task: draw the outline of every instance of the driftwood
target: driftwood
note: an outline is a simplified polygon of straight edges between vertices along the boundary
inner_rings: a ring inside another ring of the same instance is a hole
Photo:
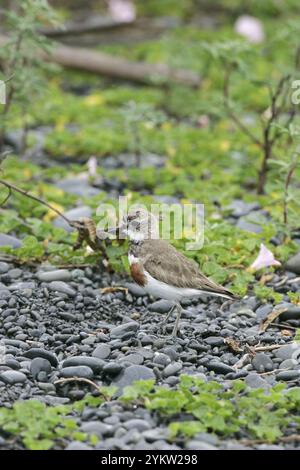
[[[82,70],[95,73],[113,78],[124,79],[140,83],[163,84],[167,82],[173,82],[193,87],[200,86],[200,79],[199,75],[191,71],[182,69],[174,69],[164,64],[151,64],[139,62],[132,62],[100,52],[78,47],[73,47],[57,44],[50,54],[43,52],[40,53],[41,58],[51,62],[54,62],[63,66]],[[8,39],[6,36],[0,35],[0,47],[4,45]]]

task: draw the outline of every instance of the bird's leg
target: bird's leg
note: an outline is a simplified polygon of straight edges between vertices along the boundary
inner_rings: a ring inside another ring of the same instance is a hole
[[[176,306],[178,305],[174,304],[169,311],[163,321],[161,325],[161,330],[164,335],[166,334],[166,325],[168,321],[168,320],[176,308]]]
[[[165,325],[176,308],[177,306],[177,304],[174,304],[169,311],[166,316],[163,322],[164,326]]]
[[[175,306],[177,310],[177,315],[173,330],[172,335],[173,339],[174,338],[178,335],[177,334],[179,327],[179,322],[181,317],[182,309],[182,308],[179,302]]]

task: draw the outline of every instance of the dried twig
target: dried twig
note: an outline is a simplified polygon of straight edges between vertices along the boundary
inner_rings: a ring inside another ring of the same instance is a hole
[[[59,379],[54,382],[54,385],[58,385],[66,383],[75,382],[81,382],[86,383],[97,389],[98,392],[100,392],[100,387],[94,382],[89,379],[85,378],[75,377],[71,377],[69,378],[65,378]]]
[[[8,182],[4,180],[0,180],[0,183],[10,189],[10,193],[12,190],[37,202],[43,205],[44,205],[53,211],[58,215],[64,219],[70,226],[74,226],[73,224],[74,222],[69,219],[56,208],[54,207],[50,204],[38,197],[31,194],[26,191],[19,188],[11,183],[8,183]]]
[[[262,333],[266,331],[267,329],[271,324],[277,318],[283,313],[287,311],[287,308],[283,308],[279,309],[275,309],[270,313],[268,315],[265,320],[263,320],[259,328],[259,332]]]

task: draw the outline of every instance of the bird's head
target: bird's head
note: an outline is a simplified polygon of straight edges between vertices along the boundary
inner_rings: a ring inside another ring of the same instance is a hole
[[[156,216],[149,212],[145,208],[140,207],[130,210],[126,216],[124,216],[123,221],[124,231],[131,240],[137,241],[145,239],[150,239],[159,238],[159,220]]]

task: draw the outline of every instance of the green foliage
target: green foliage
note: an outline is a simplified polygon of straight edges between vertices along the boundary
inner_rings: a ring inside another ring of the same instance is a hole
[[[177,390],[159,386],[154,387],[152,381],[138,382],[125,389],[123,400],[143,402],[146,408],[156,413],[169,424],[170,440],[178,436],[184,439],[190,438],[200,432],[212,432],[224,437],[234,437],[238,432],[256,439],[262,439],[273,442],[283,435],[284,431],[292,420],[300,424],[297,412],[300,401],[300,388],[286,390],[284,385],[276,385],[268,392],[261,389],[247,390],[244,382],[239,380],[233,382],[229,388],[225,388],[217,382],[204,382],[195,376],[181,376],[181,380]],[[175,421],[179,414],[186,417],[187,420]]]
[[[157,416],[169,427],[169,440],[179,439],[183,441],[194,436],[200,432],[216,433],[222,438],[235,437],[238,432],[246,437],[274,442],[284,434],[291,420],[300,426],[298,412],[300,401],[300,388],[286,389],[285,384],[278,384],[267,391],[260,389],[248,389],[244,381],[238,380],[233,381],[226,387],[214,381],[205,382],[197,376],[181,375],[179,386],[175,390],[164,386],[155,386],[155,380],[139,381],[125,388],[120,399],[126,407],[144,407]],[[86,407],[98,407],[113,397],[116,391],[116,387],[104,387],[100,389],[101,396],[87,395],[84,399],[69,405],[48,406],[36,400],[20,401],[16,402],[11,409],[0,407],[0,426],[3,432],[18,438],[28,450],[45,450],[55,447],[64,447],[69,440],[87,441],[92,446],[98,442],[97,436],[84,434],[79,430],[77,422]],[[184,419],[178,422],[179,413]]]
[[[34,400],[15,402],[12,409],[0,408],[0,427],[6,432],[14,435],[20,437],[27,449],[34,450],[46,450],[51,448],[56,440],[62,439],[66,436],[72,437],[79,431],[75,420],[68,416],[70,409],[68,406],[63,406],[47,407],[44,403]],[[78,433],[76,438],[78,440]],[[81,437],[85,437],[83,434]]]

